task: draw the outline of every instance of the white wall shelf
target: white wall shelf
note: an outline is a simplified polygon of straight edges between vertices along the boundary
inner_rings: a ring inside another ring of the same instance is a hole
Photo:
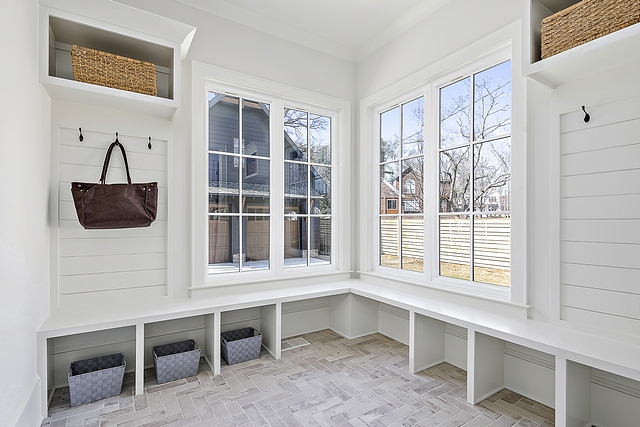
[[[77,14],[41,5],[40,16],[40,49],[39,78],[52,99],[56,99],[136,112],[143,112],[149,115],[171,120],[180,105],[181,60],[186,56],[195,29],[190,26],[163,18],[166,22],[158,28],[174,27],[174,31],[166,31],[174,39],[169,39],[127,28],[87,16]],[[151,63],[155,66],[157,75],[158,95],[153,96],[75,81],[73,77],[70,48],[74,44]],[[133,13],[128,9],[122,12]]]
[[[577,3],[577,0],[522,0],[525,8],[524,12],[523,35],[523,71],[525,75],[553,89],[567,82],[635,61],[639,57],[635,54],[640,44],[640,24],[636,24],[545,59],[541,59],[540,47],[541,21],[546,17]]]

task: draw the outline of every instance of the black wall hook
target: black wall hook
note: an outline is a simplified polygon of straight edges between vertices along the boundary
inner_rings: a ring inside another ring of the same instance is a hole
[[[582,109],[585,114],[584,118],[584,122],[586,123],[589,122],[590,118],[590,116],[586,111],[585,106],[582,106]]]
[[[150,136],[149,138],[148,149],[150,150],[152,149],[151,138]]]
[[[80,127],[79,129],[79,141],[82,142],[83,142],[84,138],[82,133],[82,129]]]
[[[115,139],[116,140],[114,141],[119,143],[118,136],[118,132],[116,132],[115,135],[116,135]]]

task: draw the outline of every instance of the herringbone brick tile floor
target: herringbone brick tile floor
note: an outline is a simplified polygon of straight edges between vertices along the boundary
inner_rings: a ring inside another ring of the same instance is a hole
[[[262,426],[295,427],[299,426],[448,427],[549,427],[554,425],[554,410],[508,390],[503,390],[475,406],[466,403],[466,372],[447,363],[413,374],[408,371],[408,347],[381,334],[348,340],[329,330],[302,335],[311,344],[282,352],[282,359],[276,360],[264,350],[260,358],[231,366],[223,365],[221,375],[213,376],[206,363],[201,362],[198,376],[158,385],[152,369],[146,371],[145,394],[133,396],[134,387],[132,374],[125,375],[125,383],[119,396],[70,408],[68,388],[58,389],[42,427],[105,427]]]

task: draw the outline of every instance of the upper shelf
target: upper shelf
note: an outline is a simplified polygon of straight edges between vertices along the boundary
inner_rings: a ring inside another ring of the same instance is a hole
[[[119,26],[84,15],[79,15],[58,9],[41,6],[40,18],[41,22],[40,59],[39,72],[40,80],[52,98],[138,112],[166,119],[171,119],[180,105],[180,69],[181,61],[186,55],[196,28],[162,18],[169,22],[155,23],[157,31],[172,26],[174,31],[163,33],[173,35],[173,41],[158,37],[148,32],[143,33]],[[75,81],[73,75],[70,50],[73,44],[152,63],[156,68],[158,95],[153,96]],[[140,18],[156,22],[160,17],[146,15]],[[146,13],[128,8],[127,13]],[[111,3],[117,7],[124,6]]]
[[[640,24],[636,24],[545,59],[540,60],[540,29],[542,19],[579,2],[575,0],[522,0],[525,5],[525,21],[523,27],[523,37],[524,57],[523,72],[528,76],[551,88],[555,88],[564,83],[635,61],[640,59],[638,48],[640,44]]]

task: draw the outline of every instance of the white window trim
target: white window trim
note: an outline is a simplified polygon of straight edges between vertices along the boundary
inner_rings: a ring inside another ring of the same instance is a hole
[[[527,307],[526,264],[526,136],[525,131],[526,95],[526,79],[522,76],[521,65],[520,23],[516,22],[494,33],[426,68],[419,71],[360,101],[360,152],[372,153],[361,161],[360,170],[361,176],[360,206],[367,210],[366,219],[360,223],[360,236],[366,236],[369,250],[362,251],[360,258],[360,273],[451,292]],[[432,100],[434,91],[445,81],[495,65],[510,58],[512,65],[512,138],[511,287],[507,288],[475,282],[467,282],[438,276],[437,225],[437,197],[430,197],[438,192],[437,181],[432,172],[438,170],[436,151],[425,148],[425,192],[431,192],[425,196],[425,255],[424,274],[379,266],[379,234],[377,221],[379,208],[378,189],[365,183],[378,182],[380,113],[397,104],[408,101],[423,94],[425,98],[425,147],[431,147],[437,133],[438,111],[434,111]]]
[[[192,233],[192,281],[190,289],[196,289],[288,279],[292,279],[350,272],[350,188],[349,184],[350,166],[350,102],[206,64],[192,60]],[[207,91],[219,92],[270,103],[270,134],[272,145],[270,159],[271,181],[270,270],[209,274],[207,224],[208,163],[205,154],[208,146],[207,133]],[[279,218],[284,218],[284,150],[277,152],[279,145],[277,141],[281,140],[284,133],[283,112],[285,106],[308,110],[332,118],[332,214],[333,218],[332,235],[332,264],[293,269],[284,267],[283,227],[276,224]]]

